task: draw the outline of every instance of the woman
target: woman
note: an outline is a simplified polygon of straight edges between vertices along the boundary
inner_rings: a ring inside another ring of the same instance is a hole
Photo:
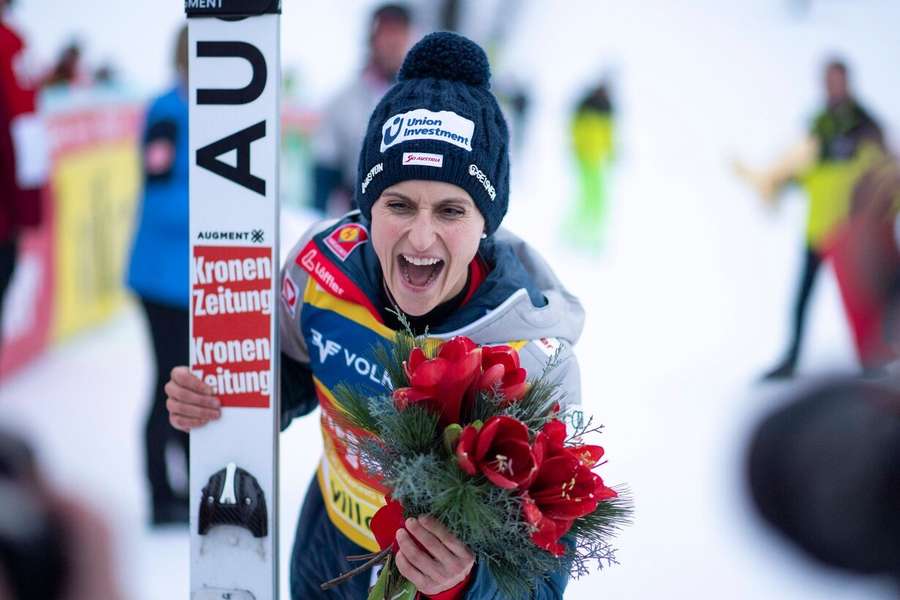
[[[281,302],[282,386],[282,427],[320,405],[325,453],[301,511],[291,564],[291,597],[365,598],[369,579],[361,576],[325,594],[318,584],[353,567],[344,557],[378,549],[367,522],[383,502],[384,490],[345,449],[346,433],[336,423],[333,389],[339,382],[380,392],[388,381],[370,351],[401,328],[396,312],[401,312],[416,330],[441,339],[464,334],[480,344],[511,344],[518,348],[524,368],[537,375],[558,348],[563,361],[558,373],[569,403],[579,402],[579,373],[571,348],[581,333],[584,313],[578,301],[563,288],[546,264],[525,243],[499,228],[508,206],[508,135],[505,121],[489,88],[488,62],[483,50],[469,40],[452,33],[429,34],[408,53],[396,84],[373,110],[360,156],[356,197],[360,210],[312,228],[293,249],[283,273],[283,289],[293,290]],[[424,550],[401,531],[397,567],[425,595],[441,598],[494,598],[500,594],[485,565],[475,564],[471,551],[432,518],[421,517],[407,525]],[[170,421],[177,429],[188,430],[219,416],[211,390],[180,367],[168,385]],[[559,598],[567,582],[564,572],[546,579],[536,578],[536,598]]]

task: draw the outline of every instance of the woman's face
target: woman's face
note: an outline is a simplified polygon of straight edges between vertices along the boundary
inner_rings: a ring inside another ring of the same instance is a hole
[[[442,182],[419,180],[408,180],[386,188],[372,208],[372,243],[381,265],[385,282],[394,300],[403,312],[412,316],[421,316],[458,294],[466,283],[469,264],[476,254],[484,227],[484,219],[467,192],[458,186]]]

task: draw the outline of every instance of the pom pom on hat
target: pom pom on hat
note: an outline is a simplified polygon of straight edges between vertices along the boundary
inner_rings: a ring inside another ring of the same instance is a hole
[[[482,48],[472,41],[460,35],[448,32],[436,32],[426,36],[412,48],[405,59],[398,76],[399,81],[430,78],[457,81],[486,89],[490,89],[490,69],[488,59]]]
[[[364,218],[371,221],[373,206],[385,189],[399,182],[410,180],[440,181],[456,185],[467,192],[485,220],[485,233],[491,235],[499,226],[507,211],[509,198],[509,135],[504,117],[490,89],[490,67],[485,52],[473,41],[454,33],[440,32],[427,35],[409,51],[398,75],[398,81],[382,98],[373,111],[360,152],[355,200]]]

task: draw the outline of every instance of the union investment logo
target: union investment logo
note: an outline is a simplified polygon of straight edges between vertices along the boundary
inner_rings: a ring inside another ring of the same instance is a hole
[[[260,229],[256,229],[251,232],[251,241],[254,243],[262,243],[264,240],[264,231]]]

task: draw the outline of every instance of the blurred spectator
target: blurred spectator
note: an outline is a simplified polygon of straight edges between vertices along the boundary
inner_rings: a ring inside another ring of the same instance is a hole
[[[326,214],[333,205],[332,212],[343,212],[351,203],[357,179],[358,150],[361,146],[369,117],[377,103],[394,81],[410,44],[412,33],[410,12],[405,6],[398,4],[383,4],[372,13],[368,42],[368,59],[361,75],[334,98],[325,109],[321,122],[313,140],[314,167],[313,180],[313,207]]]
[[[22,39],[3,19],[8,0],[0,0],[0,324],[2,320],[3,299],[15,269],[19,236],[23,228],[38,226],[41,221],[41,188],[46,183],[49,167],[49,153],[43,126],[36,113],[34,82],[28,80],[22,65],[25,46]]]
[[[879,125],[851,94],[847,67],[841,60],[831,60],[825,67],[823,80],[826,96],[826,107],[815,117],[808,136],[785,154],[778,162],[765,171],[754,171],[739,163],[735,165],[737,173],[753,185],[764,199],[773,203],[779,192],[791,181],[798,180],[806,190],[809,200],[803,267],[793,307],[791,333],[787,351],[780,362],[764,375],[767,380],[792,377],[799,357],[808,304],[817,273],[824,257],[824,247],[829,237],[847,215],[850,193],[857,178],[877,158],[882,136]]]
[[[72,41],[63,49],[55,65],[50,72],[44,84],[50,86],[61,85],[71,85],[80,82],[81,78],[81,60],[82,52],[80,44],[76,41]]]
[[[114,559],[109,529],[101,517],[79,500],[61,494],[48,485],[35,464],[29,446],[9,432],[0,431],[0,513],[5,517],[0,520],[0,600],[121,600],[123,596],[113,569]]]
[[[900,255],[895,227],[900,209],[900,163],[885,152],[860,178],[853,191],[849,216],[829,239],[826,248],[835,270],[863,369],[871,375],[879,373],[885,363],[898,356],[896,346],[892,349],[885,335],[885,330],[900,278]]]
[[[95,70],[93,78],[93,82],[97,85],[111,87],[115,86],[118,80],[118,74],[114,67],[110,64],[104,64]]]
[[[607,198],[607,173],[613,152],[613,109],[607,84],[602,82],[588,92],[577,105],[571,123],[573,151],[578,171],[578,196],[575,209],[566,226],[566,235],[577,243],[595,249],[602,241],[604,233]]]
[[[166,450],[173,447],[184,457],[185,473],[189,446],[187,435],[168,426],[164,386],[173,366],[187,364],[189,344],[189,287],[188,104],[187,100],[188,54],[187,28],[183,27],[178,35],[175,54],[176,85],[152,101],[147,111],[142,138],[143,173],[143,192],[127,278],[128,285],[139,298],[146,317],[152,342],[156,366],[154,386],[145,428],[146,469],[151,491],[153,524],[186,523],[189,515],[187,490],[173,490]]]

